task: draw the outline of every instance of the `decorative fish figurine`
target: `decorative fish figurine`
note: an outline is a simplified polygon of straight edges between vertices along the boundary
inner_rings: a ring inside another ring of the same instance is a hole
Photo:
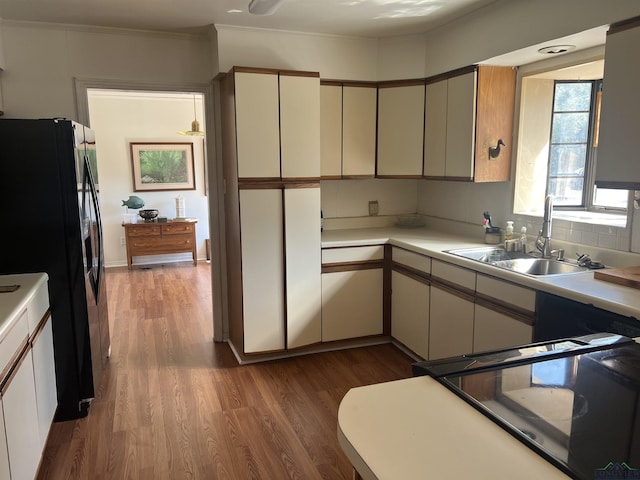
[[[124,199],[122,202],[122,206],[127,206],[128,208],[137,209],[142,208],[145,204],[145,203],[140,197],[136,196],[129,196],[129,198],[125,201]]]

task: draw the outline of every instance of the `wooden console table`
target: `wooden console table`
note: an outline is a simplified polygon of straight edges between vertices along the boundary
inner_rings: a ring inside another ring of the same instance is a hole
[[[139,223],[122,223],[125,231],[127,263],[128,269],[132,270],[132,256],[139,256],[191,252],[194,266],[197,265],[196,228],[197,219],[187,221],[179,221]]]

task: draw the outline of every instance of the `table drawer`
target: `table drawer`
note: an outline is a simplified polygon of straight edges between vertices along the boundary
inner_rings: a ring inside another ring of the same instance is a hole
[[[158,254],[184,252],[191,252],[194,247],[192,235],[169,235],[171,236],[157,237],[150,236],[131,238],[129,246],[131,255],[135,256],[140,255]]]
[[[190,223],[185,223],[181,224],[173,224],[161,225],[161,229],[162,235],[174,235],[185,234],[194,232],[194,225]]]
[[[126,229],[127,234],[129,237],[144,236],[161,236],[161,229],[160,225],[142,225],[140,226],[127,226]]]

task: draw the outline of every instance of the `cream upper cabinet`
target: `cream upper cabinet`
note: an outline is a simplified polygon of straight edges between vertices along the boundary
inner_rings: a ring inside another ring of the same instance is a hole
[[[281,73],[279,77],[280,85],[280,138],[281,160],[281,175],[282,179],[320,178],[320,89],[319,76],[315,73],[314,76],[287,74]]]
[[[447,96],[447,105],[446,128],[447,134],[446,147],[445,177],[472,179],[474,172],[475,115],[476,111],[476,73],[472,72],[448,79]]]
[[[465,68],[451,73],[444,79],[427,80],[425,100],[425,117],[424,176],[430,178],[487,182],[508,181],[510,177],[511,147],[513,136],[513,120],[515,100],[515,71],[509,67],[478,66]],[[489,154],[489,148],[497,146],[499,139],[503,142],[499,155],[493,159]]]
[[[371,177],[375,176],[376,139],[377,91],[375,84],[347,85],[329,83],[321,85],[321,176],[328,179],[347,177]]]
[[[235,99],[238,178],[277,178],[281,177],[280,168],[280,122],[278,77],[277,73],[259,73],[235,72]]]
[[[595,184],[601,188],[619,188],[640,190],[640,162],[637,157],[640,150],[640,136],[637,129],[640,124],[640,90],[637,85],[640,74],[640,63],[638,59],[637,50],[640,43],[640,19],[633,23],[629,25],[613,26],[608,33],[606,41],[600,130]]]
[[[342,85],[320,85],[320,92],[321,105],[320,110],[320,135],[321,139],[320,154],[321,176],[327,178],[341,178],[342,172]]]
[[[446,79],[426,85],[425,104],[425,133],[424,168],[423,172],[425,177],[436,177],[440,178],[445,176],[446,153],[447,129],[448,82]]]
[[[384,177],[422,177],[424,123],[425,85],[422,83],[417,85],[386,86],[382,84],[378,91],[378,119],[377,176]]]
[[[345,86],[343,88],[343,99],[342,124],[343,128],[342,141],[342,175],[346,177],[355,176],[368,176],[373,177],[375,173],[376,139],[377,89],[372,87]]]

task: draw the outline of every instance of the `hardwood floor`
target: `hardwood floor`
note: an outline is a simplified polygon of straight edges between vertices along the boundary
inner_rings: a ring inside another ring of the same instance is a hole
[[[312,355],[239,367],[227,344],[214,342],[211,316],[210,265],[183,263],[129,271],[125,268],[109,269],[106,276],[108,290],[112,353],[104,379],[86,419],[53,424],[38,476],[39,479],[270,479],[352,479],[352,468],[339,446],[336,435],[337,411],[341,398],[351,387],[409,377],[411,359],[391,345],[385,345]]]

